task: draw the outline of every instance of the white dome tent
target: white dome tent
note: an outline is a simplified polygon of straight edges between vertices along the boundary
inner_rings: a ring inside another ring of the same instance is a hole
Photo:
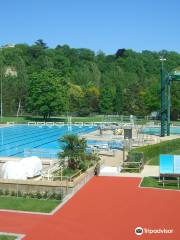
[[[42,167],[42,162],[39,157],[33,156],[31,157],[23,158],[22,160],[18,161],[9,161],[3,164],[2,169],[2,178],[5,179],[25,180],[28,178],[31,178],[36,176],[41,175]]]

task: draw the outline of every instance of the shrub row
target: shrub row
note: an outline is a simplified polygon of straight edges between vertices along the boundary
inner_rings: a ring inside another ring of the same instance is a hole
[[[63,193],[61,192],[58,193],[54,192],[32,192],[26,193],[28,192],[14,191],[4,190],[0,189],[0,196],[8,196],[21,197],[26,198],[43,199],[49,199],[62,200],[63,198]]]

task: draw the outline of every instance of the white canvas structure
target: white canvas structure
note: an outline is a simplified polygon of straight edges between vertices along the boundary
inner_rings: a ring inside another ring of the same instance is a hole
[[[3,164],[1,172],[2,172],[2,178],[7,179],[26,180],[27,178],[31,178],[36,176],[41,175],[42,167],[42,162],[38,157],[34,156],[30,157],[24,158],[22,160],[18,161],[9,161]]]
[[[41,174],[42,166],[42,161],[40,160],[41,159],[35,156],[33,156],[31,157],[24,158],[20,161],[21,167],[22,165],[25,170],[25,171],[27,178],[31,178],[35,176],[37,176]]]
[[[7,161],[9,162],[4,163],[2,167],[2,178],[7,179],[13,179],[18,180],[18,179],[22,180],[26,180],[27,179],[24,169],[19,162],[11,161]]]

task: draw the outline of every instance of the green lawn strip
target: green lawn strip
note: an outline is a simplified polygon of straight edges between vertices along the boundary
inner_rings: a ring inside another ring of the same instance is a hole
[[[157,156],[155,157],[150,159],[147,163],[149,165],[159,165],[159,156]],[[175,155],[180,155],[180,149],[178,150],[168,152],[168,154]]]
[[[153,177],[144,177],[142,181],[140,186],[143,187],[159,188],[160,189],[169,189],[180,190],[180,188],[178,188],[177,183],[171,183],[171,182],[169,183],[165,182],[165,184],[164,188],[162,182],[159,182],[159,178]]]
[[[18,238],[15,236],[4,235],[0,235],[0,240],[14,240]]]
[[[143,152],[144,154],[144,161],[149,165],[159,165],[159,155],[162,154],[180,154],[180,137],[179,139],[175,139],[166,141],[156,144],[140,147],[137,148],[130,151],[129,154],[132,154],[136,152]]]
[[[122,121],[121,116],[110,119],[111,118],[107,119],[106,118],[104,115],[94,115],[96,116],[78,117],[71,117],[71,119],[72,123],[79,122],[110,122],[120,122]],[[9,117],[3,117],[1,121],[1,123],[11,122],[20,123],[27,123],[32,121],[39,122],[44,122],[44,118],[41,116],[21,116],[19,117],[13,116]],[[68,122],[68,117],[66,116],[58,116],[56,117],[54,116],[45,120],[48,122]],[[146,120],[145,120],[141,119],[143,120],[137,120],[137,123],[141,124],[141,125],[146,123]]]
[[[60,202],[60,200],[50,200],[44,199],[46,200],[38,199],[24,198],[20,197],[4,196],[0,196],[0,209],[16,210],[23,211],[40,212],[44,213],[48,213],[52,211]]]
[[[13,122],[18,123],[24,123],[29,121],[25,119],[27,118],[25,117],[3,117],[1,121],[0,122],[1,123]]]

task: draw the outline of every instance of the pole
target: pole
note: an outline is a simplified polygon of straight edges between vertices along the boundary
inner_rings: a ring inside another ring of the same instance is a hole
[[[1,77],[0,75],[1,79],[1,121],[2,123],[2,118],[3,116],[2,117],[3,112],[3,108],[2,95],[2,91],[3,93],[2,88],[2,68],[1,70]]]
[[[167,60],[163,58],[160,59],[161,63],[161,133],[161,137],[164,137],[165,136],[166,128],[166,94],[165,87],[166,85],[163,66],[163,61]]]
[[[171,109],[171,80],[172,79],[168,78],[168,90],[167,88],[168,94],[167,92],[168,96],[168,100],[167,98],[168,103],[166,104],[168,104],[167,115],[167,136],[170,136],[170,127],[171,121],[170,123]]]

